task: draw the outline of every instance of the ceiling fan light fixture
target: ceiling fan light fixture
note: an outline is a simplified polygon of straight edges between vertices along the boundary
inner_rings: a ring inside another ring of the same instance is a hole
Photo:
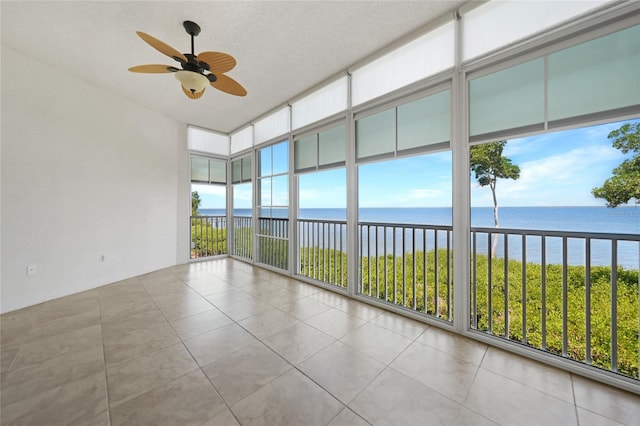
[[[193,71],[185,70],[182,70],[175,72],[175,76],[181,83],[185,88],[193,93],[198,93],[203,91],[210,83],[209,79],[205,76],[199,73]]]

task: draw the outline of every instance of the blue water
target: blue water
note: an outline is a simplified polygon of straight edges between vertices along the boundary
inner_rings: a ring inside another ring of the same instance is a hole
[[[640,235],[640,207],[626,206],[613,209],[602,207],[500,207],[499,212],[499,223],[501,228],[555,231],[566,231]],[[452,208],[360,208],[359,213],[359,222],[368,222],[435,225],[452,225]],[[618,264],[627,268],[640,268],[640,244],[636,242],[627,242],[621,241],[618,246]],[[593,265],[609,265],[611,261],[611,245],[606,241],[593,239],[591,247],[591,261]],[[300,218],[309,219],[346,220],[346,209],[301,209]],[[576,239],[568,239],[567,257],[569,264],[584,264],[585,255],[584,240]],[[493,227],[493,208],[471,208],[471,226],[476,227]],[[561,263],[563,253],[562,240],[558,238],[548,238],[546,244],[546,263]],[[536,262],[541,261],[541,238],[529,237],[527,241],[526,254],[527,261]],[[508,256],[519,261],[522,257],[521,240],[520,236],[511,236],[508,243]],[[485,236],[480,235],[477,241],[478,252],[484,253],[488,252],[488,243]],[[213,215],[223,215],[225,210],[211,209],[202,209],[200,214]],[[274,209],[271,213],[273,217],[287,217],[287,209]],[[497,256],[504,256],[504,242],[500,238],[497,250]],[[237,209],[235,215],[251,215],[251,209]],[[446,243],[446,234],[438,235],[440,248]],[[418,248],[422,246],[422,240],[415,242]]]

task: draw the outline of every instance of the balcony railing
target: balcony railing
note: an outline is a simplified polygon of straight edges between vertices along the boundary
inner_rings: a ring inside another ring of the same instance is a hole
[[[452,312],[453,286],[452,255],[452,226],[419,225],[380,223],[359,223],[359,280],[358,293],[412,311],[451,322],[453,318]]]
[[[233,255],[249,260],[252,260],[253,256],[253,235],[252,216],[233,216],[233,223],[234,230],[233,239],[234,243],[233,248]]]
[[[299,259],[296,274],[342,288],[347,288],[347,261],[346,248],[347,242],[346,221],[297,219],[298,237],[298,249]]]
[[[638,267],[640,248],[640,235],[542,231],[490,228],[472,228],[471,241],[471,328],[515,342],[530,346],[570,359],[638,379],[639,341]]]
[[[258,261],[264,264],[272,266],[281,269],[288,269],[288,252],[289,234],[288,230],[289,218],[276,218],[260,217],[258,220],[259,227],[257,236],[258,242]]]
[[[472,227],[471,231],[470,300],[470,329],[639,380],[640,319],[639,289],[640,235],[552,231]],[[440,226],[360,222],[358,226],[358,269],[357,294],[397,307],[448,322],[453,320],[453,266],[452,226]],[[347,226],[346,221],[297,219],[297,275],[342,288],[347,288]],[[289,255],[289,218],[262,218],[259,222],[257,240],[260,263],[287,270]],[[226,217],[192,216],[192,258],[226,253]],[[249,259],[253,255],[252,217],[234,217],[234,254]]]
[[[218,255],[227,254],[227,229],[226,216],[191,216],[191,253],[190,257],[193,259]]]

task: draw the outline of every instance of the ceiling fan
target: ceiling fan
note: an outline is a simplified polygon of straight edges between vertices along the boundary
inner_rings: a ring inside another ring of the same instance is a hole
[[[194,39],[201,31],[200,27],[192,21],[184,21],[183,25],[186,31],[191,37],[191,53],[182,53],[163,42],[141,31],[136,31],[137,35],[154,48],[180,63],[181,68],[158,64],[140,65],[129,68],[130,72],[145,73],[175,73],[175,77],[180,81],[182,89],[186,96],[192,99],[200,98],[208,85],[227,93],[238,96],[244,96],[248,93],[238,82],[224,74],[235,67],[236,61],[231,55],[221,52],[208,51],[195,55],[194,50]]]

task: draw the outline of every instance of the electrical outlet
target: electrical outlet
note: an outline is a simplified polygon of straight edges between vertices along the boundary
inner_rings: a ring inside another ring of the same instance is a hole
[[[32,275],[36,273],[36,265],[27,265],[27,275]]]

